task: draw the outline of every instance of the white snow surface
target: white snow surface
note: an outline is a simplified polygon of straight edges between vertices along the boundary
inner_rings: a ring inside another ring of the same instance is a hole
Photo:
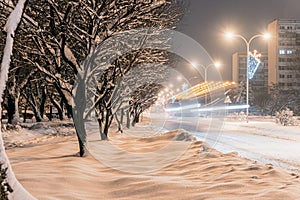
[[[300,144],[300,126],[284,126],[275,123],[275,119],[268,118],[254,119],[250,118],[249,123],[235,119],[226,118],[219,131],[215,132],[214,128],[216,125],[216,119],[199,117],[182,117],[184,118],[168,116],[163,117],[163,114],[155,115],[153,114],[151,119],[154,126],[159,127],[163,127],[168,130],[171,130],[175,128],[181,128],[187,130],[199,139],[199,140],[204,141],[213,148],[223,153],[237,152],[239,156],[244,157],[265,164],[270,164],[290,170],[300,171]]]

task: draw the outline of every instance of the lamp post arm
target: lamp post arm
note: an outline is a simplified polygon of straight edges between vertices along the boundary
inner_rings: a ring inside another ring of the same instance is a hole
[[[260,37],[264,36],[262,34],[258,34],[253,36],[247,41],[247,39],[241,35],[237,34],[233,36],[236,37],[243,39],[242,40],[247,44],[245,45],[249,45],[250,47],[251,42],[255,39],[259,37]]]
[[[233,36],[236,37],[240,38],[244,41],[246,45],[249,45],[251,41],[251,40],[255,39],[252,37],[249,41],[249,43],[246,39],[246,38],[241,35],[237,34]]]
[[[251,37],[248,43],[250,44],[252,41],[253,40],[256,38],[264,36],[261,34],[256,34],[258,35],[253,35],[255,36]]]

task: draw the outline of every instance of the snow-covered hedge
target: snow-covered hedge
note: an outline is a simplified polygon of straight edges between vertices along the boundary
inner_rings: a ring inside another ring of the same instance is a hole
[[[284,109],[278,112],[276,112],[276,123],[278,123],[285,126],[291,125],[292,126],[296,126],[300,123],[299,122],[297,118],[293,116],[293,111],[288,108]]]

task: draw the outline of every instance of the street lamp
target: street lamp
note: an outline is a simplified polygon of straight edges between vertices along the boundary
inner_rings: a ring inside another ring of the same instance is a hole
[[[268,33],[263,34],[259,34],[252,36],[247,42],[246,38],[238,34],[235,34],[231,32],[226,33],[226,35],[227,38],[231,38],[235,37],[240,38],[245,42],[246,46],[247,59],[246,74],[246,106],[247,104],[246,113],[246,119],[248,124],[249,108],[249,73],[249,68],[250,50],[250,45],[251,43],[255,38],[262,37],[265,39],[268,39],[272,36]]]
[[[195,67],[199,66],[203,68],[204,70],[204,81],[207,86],[207,71],[209,67],[213,66],[217,68],[218,68],[222,65],[218,62],[213,62],[215,63],[212,63],[208,65],[204,66],[206,65],[201,65],[200,63],[200,65],[196,63],[192,63],[192,66]],[[205,106],[207,103],[207,93],[205,96]]]

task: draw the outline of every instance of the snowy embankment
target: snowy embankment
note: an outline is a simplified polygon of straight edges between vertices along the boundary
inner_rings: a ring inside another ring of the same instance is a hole
[[[140,125],[122,134],[116,133],[110,133],[110,141],[101,141],[91,133],[89,145],[91,154],[83,158],[76,156],[77,148],[77,141],[75,136],[56,136],[61,139],[51,143],[52,137],[45,142],[41,142],[36,145],[26,145],[21,148],[12,148],[7,151],[17,177],[26,189],[39,199],[153,199],[295,199],[300,198],[300,179],[298,174],[269,165],[262,165],[248,159],[242,158],[235,153],[224,154],[209,147],[205,142],[197,141],[190,134],[183,130],[176,130],[169,132],[162,131],[146,125]]]
[[[295,153],[300,151],[300,126],[285,126],[275,123],[275,118],[265,117],[251,117],[248,122],[239,120],[239,118],[216,118],[194,117],[178,117],[154,113],[150,115],[152,123],[156,126],[171,130],[178,128],[182,128],[189,131],[191,133],[201,141],[204,141],[214,148],[224,153],[237,152],[239,156],[245,157],[252,160],[257,161],[262,164],[271,164],[288,169],[300,171],[300,155]]]
[[[248,123],[235,120],[227,120],[225,121],[217,141],[214,141],[213,147],[224,153],[233,152],[237,152],[239,156],[245,157],[259,162],[265,164],[271,163],[271,164],[288,169],[300,171],[300,155],[295,153],[300,151],[300,126],[283,126],[274,122],[276,120],[265,120],[251,119]],[[209,141],[209,137],[203,139]],[[203,140],[201,136],[198,139]],[[199,135],[196,132],[195,135]]]

